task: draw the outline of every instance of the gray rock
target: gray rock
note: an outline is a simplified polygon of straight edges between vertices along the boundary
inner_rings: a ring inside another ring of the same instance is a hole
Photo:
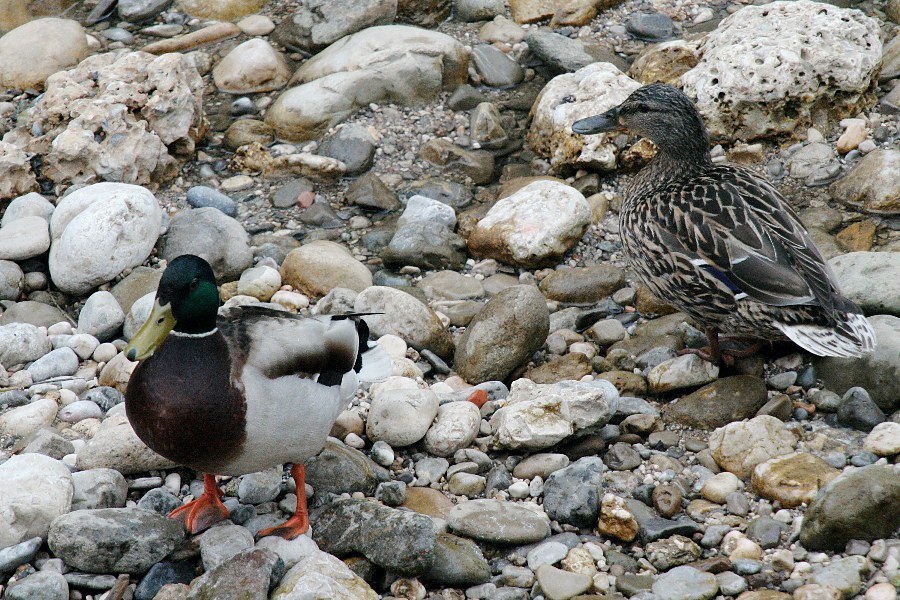
[[[451,110],[458,111],[465,111],[473,109],[479,104],[486,101],[486,97],[480,92],[467,83],[456,88],[447,101],[447,105]]]
[[[42,301],[29,301],[18,302],[7,307],[0,317],[0,326],[16,323],[28,324],[40,327],[48,327],[54,324],[68,320],[66,314],[58,308]]]
[[[626,24],[626,30],[635,37],[642,40],[652,42],[658,42],[667,40],[672,38],[674,34],[674,25],[671,18],[661,13],[644,13],[633,15]]]
[[[172,0],[120,0],[118,3],[118,13],[120,18],[128,22],[137,23],[151,19],[166,9],[171,4]]]
[[[599,514],[600,498],[602,494],[602,473],[607,470],[602,460],[597,457],[585,457],[564,468],[554,471],[544,482],[544,509],[551,519],[581,527],[593,527],[596,523]]]
[[[668,538],[649,543],[646,547],[647,558],[654,567],[661,571],[666,571],[672,568],[694,562],[699,559],[702,553],[701,548],[690,539],[680,535],[675,535]]]
[[[753,417],[767,401],[767,393],[765,383],[757,377],[748,375],[738,375],[717,380],[682,398],[676,403],[663,406],[663,416],[666,421],[703,429],[712,429],[723,426],[731,422]]]
[[[416,476],[420,483],[424,485],[439,481],[447,471],[450,463],[447,459],[438,457],[427,457],[420,460],[416,463],[415,470]]]
[[[887,420],[885,415],[872,399],[866,390],[860,387],[854,387],[847,390],[837,411],[837,418],[839,423],[860,431],[869,432],[877,425]]]
[[[260,472],[247,474],[242,476],[238,488],[238,497],[241,503],[246,504],[259,504],[275,500],[281,491],[282,471],[281,467],[277,467]]]
[[[130,274],[114,285],[111,291],[122,310],[127,313],[138,299],[148,294],[156,292],[162,273],[162,269],[154,269],[143,266],[137,266]]]
[[[690,566],[679,566],[661,575],[652,586],[652,590],[655,597],[660,600],[707,600],[716,596],[719,590],[718,582],[714,574],[700,571]]]
[[[410,223],[423,222],[430,222],[442,225],[451,230],[457,225],[457,218],[454,209],[450,206],[440,201],[420,195],[414,195],[408,198],[405,209],[398,220],[398,228]]]
[[[99,386],[89,390],[80,396],[80,400],[87,400],[95,403],[105,412],[109,411],[112,407],[122,403],[125,401],[124,395],[116,389],[108,386]]]
[[[900,318],[888,315],[876,315],[869,318],[870,323],[875,331],[877,343],[874,352],[862,358],[849,359],[814,357],[813,362],[817,373],[822,379],[827,389],[842,394],[851,388],[858,386],[867,390],[879,408],[888,414],[900,408],[900,396],[897,392],[900,387]]]
[[[329,439],[320,453],[306,462],[306,480],[316,491],[315,497],[317,501],[326,499],[329,493],[335,494],[361,492],[367,495],[373,494],[379,483],[390,480],[389,472],[369,459],[366,455],[335,440]]]
[[[344,163],[347,168],[346,175],[356,175],[368,171],[372,166],[376,149],[376,141],[367,128],[359,124],[351,124],[343,126],[334,134],[324,138],[317,149],[317,154],[337,159]]]
[[[417,349],[426,348],[446,360],[454,353],[453,341],[448,331],[434,312],[412,295],[396,289],[380,286],[374,286],[366,289],[356,297],[354,304],[354,312],[378,313],[365,318],[372,334],[377,337],[387,334],[393,334],[402,338],[411,346]]]
[[[285,19],[272,35],[274,39],[291,49],[314,53],[326,47],[345,36],[372,26],[390,24],[397,14],[397,2],[389,0],[309,0],[298,5],[290,19]]]
[[[0,548],[11,546],[38,536],[46,537],[52,522],[69,511],[73,494],[72,477],[68,469],[62,462],[40,454],[17,454],[0,465]]]
[[[35,537],[15,545],[0,549],[0,573],[7,573],[13,571],[19,566],[30,562],[36,554],[42,543],[42,538]]]
[[[74,453],[74,445],[68,440],[57,434],[53,431],[45,428],[38,431],[31,439],[22,451],[24,453],[34,453],[46,455],[58,460],[61,460],[65,455]]]
[[[209,598],[266,598],[273,583],[281,579],[285,572],[284,564],[276,553],[266,549],[250,549],[237,554],[215,568],[205,573],[192,582],[190,591],[187,596],[187,600],[203,600]]]
[[[844,598],[855,597],[861,590],[862,584],[860,575],[861,571],[866,569],[866,562],[864,557],[858,556],[851,556],[834,561],[830,564],[812,573],[809,578],[809,583],[830,586],[837,590]]]
[[[464,536],[495,544],[526,544],[546,539],[550,534],[549,519],[543,511],[532,509],[523,504],[489,499],[477,499],[455,505],[450,511],[447,519],[450,527],[454,532]]]
[[[868,314],[890,314],[900,317],[900,254],[893,252],[851,252],[834,258],[828,261],[836,276],[842,292],[845,296],[858,304]]]
[[[75,568],[91,573],[143,573],[169,553],[184,539],[184,530],[181,524],[155,513],[137,508],[108,508],[104,509],[74,511],[57,518],[51,525],[48,542],[53,553]]]
[[[725,571],[716,575],[720,593],[727,596],[737,596],[748,589],[748,583],[746,579],[731,571]]]
[[[461,377],[473,384],[491,380],[501,380],[525,361],[542,346],[549,332],[549,315],[544,298],[536,287],[522,285],[506,289],[490,300],[472,321],[459,341],[455,357],[456,368]],[[503,344],[496,343],[501,339],[505,340]]]
[[[401,266],[411,265],[429,269],[451,268],[458,269],[465,263],[465,240],[440,223],[428,222],[411,222],[398,228],[382,255],[386,264]]]
[[[190,584],[195,576],[195,568],[189,561],[175,562],[164,561],[155,564],[141,580],[134,592],[134,600],[152,600],[163,586],[170,583]]]
[[[462,587],[484,583],[490,579],[490,567],[478,545],[469,540],[445,533],[439,533],[436,538],[435,553],[435,561],[433,567],[421,577],[426,580],[442,586]]]
[[[480,147],[492,149],[501,148],[508,143],[508,135],[501,118],[499,111],[494,104],[487,102],[482,102],[475,107],[470,116],[470,134],[473,144],[477,143]]]
[[[776,548],[780,544],[781,538],[781,534],[788,529],[786,525],[766,516],[759,516],[749,522],[746,532],[748,537],[757,542],[764,549]]]
[[[457,20],[466,22],[487,21],[492,19],[498,15],[504,14],[506,9],[506,2],[503,0],[454,0],[454,15]]]
[[[125,506],[128,490],[128,484],[122,474],[113,469],[100,468],[74,472],[72,476],[74,487],[71,510],[77,510],[107,508],[120,508]]]
[[[50,571],[41,571],[19,580],[9,585],[4,594],[4,600],[69,600],[69,586],[65,578],[62,574]]]
[[[525,42],[529,45],[529,50],[547,66],[555,74],[575,71],[596,61],[579,40],[573,39],[542,28],[535,28],[529,30],[525,37]]]
[[[138,508],[148,510],[165,516],[181,506],[182,502],[180,499],[165,488],[160,487],[152,489],[142,496],[137,504]]]
[[[612,445],[608,450],[604,458],[605,464],[611,469],[615,471],[630,471],[638,467],[642,462],[640,454],[629,444],[620,442]]]
[[[461,209],[471,204],[473,197],[471,190],[467,187],[456,182],[440,179],[428,179],[411,185],[409,192],[413,195],[420,195],[437,200],[456,209]]]
[[[425,291],[426,296],[435,300],[467,300],[482,297],[484,293],[484,289],[480,281],[472,277],[467,277],[455,271],[440,271],[425,276],[422,280],[417,283],[417,287]]]
[[[379,177],[373,173],[366,173],[350,183],[345,194],[345,199],[350,203],[369,210],[395,210],[400,204],[395,193],[387,187]]]
[[[199,544],[202,561],[205,570],[210,571],[234,556],[254,546],[253,535],[246,528],[226,522],[212,527],[201,535]]]
[[[289,181],[278,188],[272,198],[272,204],[277,208],[295,208],[299,194],[303,192],[312,192],[314,188],[313,183],[307,179],[303,178],[298,178]]]
[[[682,518],[678,520],[673,520],[660,517],[644,503],[634,499],[626,499],[626,506],[638,522],[641,539],[645,542],[650,542],[675,535],[681,535],[689,537],[700,530],[700,525],[688,518]]]
[[[323,550],[340,557],[355,553],[361,554],[377,565],[390,571],[413,576],[426,573],[434,566],[436,557],[436,536],[431,518],[413,512],[394,509],[363,500],[347,499],[334,502],[317,513],[313,519],[316,525],[313,532],[313,537]],[[371,523],[378,523],[378,527],[370,527]]]
[[[15,262],[4,260],[0,260],[0,300],[10,300],[14,301],[18,300],[24,289],[25,285],[25,275],[22,270]]]
[[[476,69],[485,84],[492,87],[508,87],[516,85],[524,79],[524,70],[514,60],[498,49],[489,45],[478,45],[473,48],[472,59]]]
[[[406,484],[402,481],[390,481],[388,482],[380,483],[376,489],[375,494],[375,498],[384,504],[393,507],[401,505],[406,499]]]
[[[121,328],[125,320],[125,314],[115,297],[109,291],[97,291],[90,296],[85,303],[79,315],[77,332],[94,336],[101,342],[105,342],[114,338]]]
[[[215,208],[207,207],[181,211],[172,217],[167,234],[162,238],[160,246],[160,257],[168,261],[183,254],[192,254],[200,256],[209,262],[219,280],[230,281],[238,279],[241,273],[252,265],[252,253],[249,246],[249,236],[238,222]]]
[[[188,202],[192,207],[197,208],[211,207],[220,211],[230,217],[237,217],[237,205],[230,197],[225,194],[207,186],[194,186],[189,188],[186,194],[186,198]]]
[[[844,474],[820,489],[816,497],[807,510],[800,533],[800,541],[805,547],[815,550],[842,550],[850,539],[873,540],[890,536],[900,520],[900,477],[896,466],[886,465],[871,465]]]
[[[31,364],[28,368],[34,382],[41,382],[56,377],[73,375],[79,369],[79,358],[71,348],[64,347],[53,350]]]
[[[52,347],[47,334],[36,326],[24,323],[13,323],[0,326],[0,364],[7,368],[37,360],[51,351]]]

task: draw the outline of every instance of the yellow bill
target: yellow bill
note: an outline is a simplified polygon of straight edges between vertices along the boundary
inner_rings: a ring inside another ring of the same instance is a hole
[[[125,350],[126,357],[132,361],[143,360],[151,356],[156,349],[160,346],[173,328],[176,322],[171,309],[171,304],[160,305],[158,298],[154,303],[154,305],[150,315],[142,327],[132,339]]]

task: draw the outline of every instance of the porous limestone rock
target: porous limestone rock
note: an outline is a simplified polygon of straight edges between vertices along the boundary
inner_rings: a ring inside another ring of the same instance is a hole
[[[573,72],[560,75],[548,82],[536,99],[531,112],[532,123],[527,134],[528,144],[535,153],[550,160],[551,172],[557,172],[582,168],[610,171],[616,168],[618,149],[612,142],[614,136],[606,133],[583,136],[572,132],[571,125],[577,120],[603,113],[624,101],[640,84],[627,76],[610,63],[597,62]]]
[[[829,4],[801,0],[775,2],[758,6],[746,6],[725,19],[705,40],[699,64],[681,77],[684,92],[695,100],[713,139],[745,141],[775,135],[790,135],[824,119],[835,121],[857,114],[874,101],[873,87],[881,61],[882,47],[878,22],[857,10],[840,8]]]

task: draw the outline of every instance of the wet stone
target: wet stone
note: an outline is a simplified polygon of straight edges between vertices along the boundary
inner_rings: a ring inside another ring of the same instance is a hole
[[[626,24],[626,30],[636,38],[646,41],[653,42],[658,42],[673,38],[674,32],[674,25],[671,18],[661,13],[645,13],[635,15],[630,18]]]

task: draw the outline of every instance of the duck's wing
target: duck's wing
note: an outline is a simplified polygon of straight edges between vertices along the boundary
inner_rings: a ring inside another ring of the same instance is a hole
[[[251,305],[229,309],[219,314],[218,326],[229,345],[232,363],[232,373],[237,375],[248,365],[257,368],[266,378],[273,379],[291,375],[315,380],[326,385],[340,384],[344,374],[359,369],[360,348],[365,349],[367,340],[359,336],[368,334],[359,330],[354,319],[343,317],[304,317],[273,309]]]
[[[771,185],[745,170],[721,165],[687,182],[674,183],[661,190],[655,216],[661,241],[670,251],[687,255],[693,264],[711,273],[728,286],[736,295],[743,294],[766,304],[777,306],[817,304],[831,311],[836,300],[841,299],[825,261],[794,212]]]

